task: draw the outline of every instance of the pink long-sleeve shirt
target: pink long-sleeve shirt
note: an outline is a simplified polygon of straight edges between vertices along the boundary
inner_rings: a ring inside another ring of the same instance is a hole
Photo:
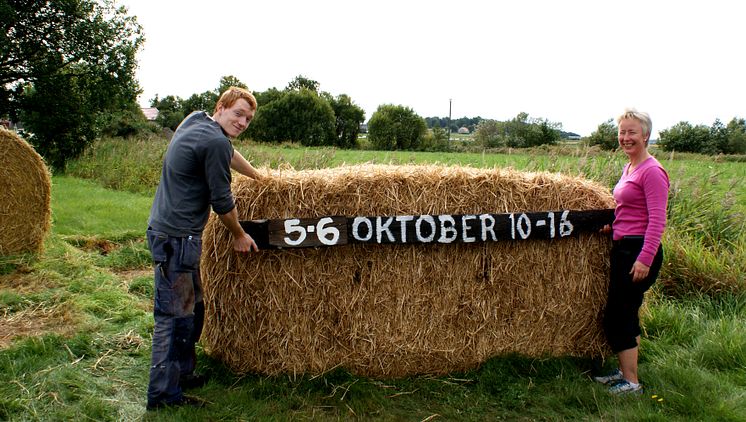
[[[667,202],[670,183],[668,175],[659,162],[654,157],[650,157],[628,174],[629,163],[625,166],[621,178],[612,192],[617,205],[615,211],[615,219],[613,223],[613,239],[617,240],[629,235],[641,235],[645,237],[642,249],[638,256],[637,260],[650,267],[657,252],[666,223]]]

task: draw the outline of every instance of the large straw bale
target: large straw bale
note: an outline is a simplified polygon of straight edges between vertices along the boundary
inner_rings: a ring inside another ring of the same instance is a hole
[[[50,207],[51,185],[49,172],[39,154],[24,140],[12,131],[0,127],[0,189],[0,255],[10,255],[22,253],[41,253],[44,238],[49,231],[51,223],[51,211]]]
[[[463,244],[373,245],[364,244],[302,249],[266,250],[241,257],[232,251],[230,234],[213,215],[205,231],[202,269],[207,313],[203,342],[209,355],[222,360],[236,372],[319,374],[339,366],[363,376],[396,377],[425,373],[438,374],[473,368],[493,356],[513,352],[531,356],[563,355],[594,356],[607,353],[600,322],[607,286],[609,239],[594,233],[553,240],[509,241]],[[233,184],[240,220],[343,216],[382,216],[436,214],[465,214],[604,209],[613,208],[613,200],[607,189],[584,179],[549,173],[525,173],[507,169],[479,169],[430,165],[422,166],[359,165],[312,171],[276,171],[260,181],[239,177]]]

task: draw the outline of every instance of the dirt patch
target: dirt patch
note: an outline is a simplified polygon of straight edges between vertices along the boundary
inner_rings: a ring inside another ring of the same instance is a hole
[[[6,309],[0,313],[0,350],[6,348],[12,344],[12,342],[20,338],[40,336],[49,333],[55,333],[66,335],[73,332],[76,324],[76,318],[65,303],[47,308],[40,304],[35,306],[29,307],[16,312],[10,312]]]
[[[144,276],[153,276],[153,268],[148,268],[146,269],[140,269],[120,271],[115,272],[116,275],[121,278],[123,282],[128,283],[134,279]]]
[[[114,250],[120,247],[120,245],[114,242],[105,239],[93,238],[88,238],[84,239],[78,239],[72,243],[79,248],[88,252],[96,252],[102,255],[107,255]]]
[[[16,271],[16,272],[10,274],[0,275],[0,290],[5,289],[10,289],[17,293],[22,294],[33,293],[60,286],[58,282],[52,278],[40,273],[36,273]]]

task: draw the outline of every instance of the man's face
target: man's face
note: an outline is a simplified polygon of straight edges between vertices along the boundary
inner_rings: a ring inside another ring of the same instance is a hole
[[[244,98],[240,98],[229,108],[224,108],[223,106],[219,106],[217,111],[213,117],[215,121],[219,123],[222,128],[230,138],[234,138],[241,134],[248,126],[254,116],[255,112]]]

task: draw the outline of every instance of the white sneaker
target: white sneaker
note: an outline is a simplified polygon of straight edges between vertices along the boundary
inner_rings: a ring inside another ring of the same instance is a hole
[[[617,368],[613,371],[605,375],[601,376],[593,376],[594,381],[598,382],[605,385],[612,385],[619,382],[624,380],[621,370]]]
[[[624,380],[609,388],[609,393],[616,395],[636,394],[640,395],[643,394],[643,388],[641,384],[632,383],[626,380]]]

